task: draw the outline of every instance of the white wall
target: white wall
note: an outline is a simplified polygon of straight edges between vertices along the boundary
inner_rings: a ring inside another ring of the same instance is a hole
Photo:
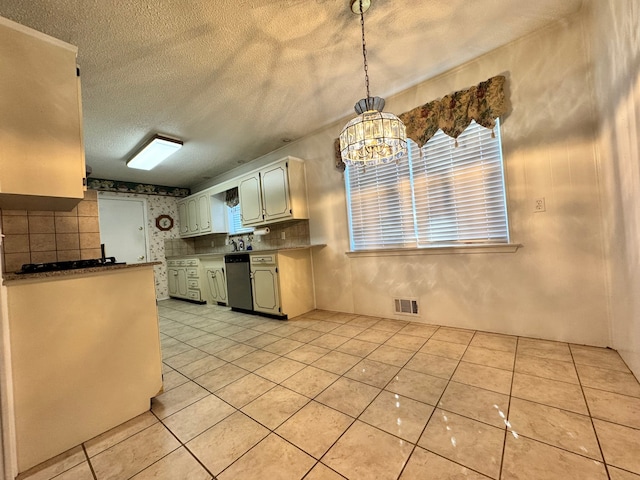
[[[598,0],[591,2],[589,9],[592,35],[590,45],[594,62],[594,79],[597,110],[600,117],[599,148],[603,193],[605,247],[608,259],[611,300],[613,345],[636,374],[640,378],[640,130],[640,4],[635,0]]]
[[[289,154],[306,159],[309,189],[311,242],[328,244],[324,249],[313,250],[317,308],[383,316],[394,318],[392,297],[418,297],[423,314],[419,321],[603,346],[610,344],[602,228],[595,148],[596,120],[589,59],[585,44],[584,17],[579,14],[416,86],[386,101],[388,110],[398,114],[456,90],[469,87],[500,73],[507,75],[511,110],[503,120],[502,129],[512,241],[525,245],[515,253],[487,254],[348,257],[349,243],[343,175],[334,168],[334,141],[347,119],[211,181],[216,182]],[[546,213],[533,213],[535,198],[546,197]]]

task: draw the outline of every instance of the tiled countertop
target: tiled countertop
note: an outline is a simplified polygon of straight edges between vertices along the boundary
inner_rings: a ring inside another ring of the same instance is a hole
[[[146,267],[150,266],[161,265],[161,262],[145,262],[147,263],[125,264],[119,264],[96,267],[75,269],[25,274],[7,273],[3,274],[3,283],[6,285],[15,282],[23,280],[46,279],[60,277],[80,275],[90,274],[123,269]]]

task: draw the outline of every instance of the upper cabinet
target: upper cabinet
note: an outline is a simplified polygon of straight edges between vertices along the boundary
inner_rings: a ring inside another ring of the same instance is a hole
[[[267,166],[240,179],[238,187],[241,212],[243,225],[257,225],[274,223],[281,221],[308,218],[308,213],[305,170],[303,161],[292,157],[287,157],[277,162]]]
[[[86,187],[80,92],[80,81],[76,62],[77,48],[73,46],[0,17],[0,104],[2,112],[0,119],[0,208],[27,210],[71,210],[83,197]]]
[[[227,222],[227,216],[224,201],[221,195],[211,195],[209,192],[205,191],[190,196],[178,202],[179,228],[180,236],[185,237],[201,235],[212,233],[225,233],[228,231]]]

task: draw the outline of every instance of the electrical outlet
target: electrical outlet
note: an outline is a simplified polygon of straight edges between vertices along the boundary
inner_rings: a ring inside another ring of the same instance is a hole
[[[211,247],[215,247],[216,245],[215,246],[215,241],[212,241],[211,243]]]
[[[534,213],[541,212],[546,212],[545,199],[544,197],[540,197],[536,199],[535,200]]]
[[[286,239],[286,233],[287,232],[283,231],[281,233],[281,239],[284,240]]]

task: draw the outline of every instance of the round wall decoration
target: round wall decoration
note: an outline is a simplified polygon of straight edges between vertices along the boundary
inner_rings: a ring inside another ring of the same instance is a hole
[[[174,225],[174,221],[172,217],[168,215],[164,214],[163,215],[159,215],[156,219],[155,223],[157,228],[162,231],[167,231],[172,229]]]

